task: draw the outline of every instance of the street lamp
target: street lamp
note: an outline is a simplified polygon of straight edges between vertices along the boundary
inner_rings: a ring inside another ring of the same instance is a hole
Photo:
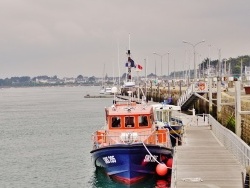
[[[161,57],[161,79],[162,77],[162,60],[163,56],[169,54],[169,52],[162,55],[155,52],[152,53]]]
[[[169,56],[170,52],[166,53],[168,54],[168,78],[169,76]]]
[[[205,42],[205,40],[203,40],[195,44],[189,43],[191,42],[184,41],[182,42],[190,45],[193,47],[194,55],[194,82],[198,81],[197,80],[197,74],[196,67],[196,63],[195,58],[196,60],[196,54],[195,47],[199,44]]]

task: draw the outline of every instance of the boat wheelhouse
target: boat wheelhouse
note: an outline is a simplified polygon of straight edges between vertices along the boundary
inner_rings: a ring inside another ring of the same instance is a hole
[[[180,106],[170,105],[163,102],[164,103],[153,105],[155,122],[159,127],[163,127],[169,130],[170,134],[171,141],[173,146],[177,145],[176,144],[180,145],[183,133],[183,127],[184,129],[183,123],[180,117],[177,117],[179,116],[173,113],[181,111],[181,107]]]

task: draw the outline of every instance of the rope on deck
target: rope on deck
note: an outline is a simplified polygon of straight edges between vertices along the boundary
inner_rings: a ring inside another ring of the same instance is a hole
[[[173,168],[169,167],[164,163],[160,163],[151,153],[143,142],[142,143],[143,145],[151,157],[159,164],[163,164],[167,167],[166,168],[172,169]]]

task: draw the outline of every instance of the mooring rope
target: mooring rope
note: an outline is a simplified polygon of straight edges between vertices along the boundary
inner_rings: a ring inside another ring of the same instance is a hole
[[[143,145],[152,158],[159,164],[164,164],[167,168],[171,169],[173,168],[168,167],[165,163],[161,163],[153,156],[144,143],[143,141],[142,143]]]
[[[172,131],[175,131],[173,132],[181,138],[181,134],[179,134],[170,126],[169,126]],[[173,138],[176,138],[171,134],[169,135]],[[180,139],[177,140],[180,141],[182,144],[182,139],[178,140]]]

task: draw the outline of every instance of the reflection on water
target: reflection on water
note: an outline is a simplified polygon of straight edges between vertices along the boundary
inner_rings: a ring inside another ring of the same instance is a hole
[[[115,182],[109,178],[106,174],[103,169],[98,169],[94,171],[91,181],[91,182],[88,183],[91,184],[93,188],[118,188],[116,187],[123,188],[169,188],[170,186],[171,177],[170,175],[165,179],[158,179],[155,177],[153,177],[142,182],[134,185],[126,185],[116,182]]]

